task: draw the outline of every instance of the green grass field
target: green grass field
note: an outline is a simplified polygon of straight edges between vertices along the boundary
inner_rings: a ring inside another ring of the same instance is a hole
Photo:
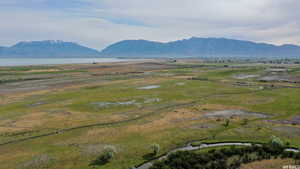
[[[136,64],[117,66],[111,69],[94,67],[90,68],[91,65],[66,67],[62,66],[40,67],[33,68],[21,67],[0,69],[0,73],[10,77],[16,75],[20,79],[37,76],[41,78],[51,76],[52,80],[8,81],[2,84],[0,78],[0,88],[4,91],[13,91],[2,94],[0,102],[0,169],[26,168],[81,169],[91,168],[108,169],[128,169],[133,166],[138,165],[148,160],[146,155],[151,152],[150,145],[157,142],[161,148],[160,154],[163,154],[190,141],[207,138],[206,142],[234,141],[267,142],[273,134],[295,147],[300,147],[300,88],[299,84],[279,81],[261,82],[258,77],[252,78],[236,79],[235,75],[248,75],[267,76],[270,65],[251,65],[225,67],[221,64],[185,63],[170,63],[164,62],[159,67],[153,63],[146,64],[151,67],[146,70]],[[91,167],[90,163],[100,155],[105,146],[114,146],[117,151],[116,155],[108,164]],[[225,110],[239,110],[265,115],[264,119],[250,114],[232,115],[224,114],[219,117],[206,117],[207,114]],[[62,82],[58,84],[48,86],[37,91],[33,91],[25,94],[16,90],[25,85],[48,84],[56,81]],[[296,78],[300,78],[298,72],[289,72]],[[225,119],[230,119],[229,125],[225,127],[224,123]],[[157,87],[150,89],[141,89],[153,85]],[[125,75],[113,73],[127,71]],[[247,85],[235,85],[237,81]],[[242,124],[244,119],[248,119],[247,124]],[[288,121],[292,123],[286,123],[282,120]],[[92,74],[101,74],[96,76]]]

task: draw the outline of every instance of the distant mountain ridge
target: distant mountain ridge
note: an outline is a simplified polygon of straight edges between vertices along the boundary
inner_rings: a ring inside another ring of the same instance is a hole
[[[136,58],[155,58],[153,57],[173,58],[198,57],[202,58],[209,57],[207,58],[218,57],[239,57],[253,58],[257,57],[272,58],[300,58],[300,46],[290,44],[280,45],[281,46],[264,43],[257,43],[249,41],[221,38],[205,38],[191,37],[193,38],[169,42],[165,43],[145,40],[126,40],[115,43],[102,50],[101,52],[78,44],[73,42],[67,42],[55,40],[20,42],[10,47],[0,47],[0,58],[77,58],[100,57],[113,57]]]
[[[0,47],[0,57],[10,58],[14,57],[15,58],[25,58],[29,57],[38,58],[66,58],[87,57],[96,57],[100,56],[100,52],[96,50],[86,47],[80,45],[76,43],[70,42],[66,42],[58,40],[48,40],[44,41],[38,41],[20,42],[10,47]]]
[[[300,57],[300,46],[287,44],[279,46],[274,45],[265,43],[254,43],[256,42],[238,40],[222,38],[203,38],[193,37],[193,38],[181,40],[165,43],[143,40],[126,40],[118,42],[109,46],[102,51],[102,55],[108,56],[121,57]]]

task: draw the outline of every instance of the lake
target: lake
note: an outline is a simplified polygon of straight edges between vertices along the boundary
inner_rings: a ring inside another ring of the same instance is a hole
[[[107,58],[53,58],[55,59],[49,58],[0,58],[0,66],[20,66],[39,65],[44,65],[63,64],[71,64],[90,63],[95,63],[93,62],[100,63],[104,63],[119,62],[134,61],[138,59],[127,59]]]

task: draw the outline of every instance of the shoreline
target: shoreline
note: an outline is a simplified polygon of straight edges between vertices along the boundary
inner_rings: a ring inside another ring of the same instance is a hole
[[[134,62],[147,61],[150,59],[129,59],[111,58],[0,58],[0,68],[10,67],[27,66],[38,66],[57,65],[61,65],[80,64],[90,64],[119,63]]]

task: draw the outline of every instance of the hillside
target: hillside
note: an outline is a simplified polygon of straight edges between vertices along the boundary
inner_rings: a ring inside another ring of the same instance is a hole
[[[264,43],[257,43],[249,41],[244,41],[231,39],[219,38],[199,38],[193,37],[193,38],[176,41],[165,43],[142,40],[127,40],[115,43],[109,46],[101,52],[102,54],[108,56],[138,57],[223,57],[227,56],[234,57],[300,57],[300,46],[292,45],[286,45],[278,46],[270,44]]]
[[[279,46],[265,43],[254,43],[256,42],[238,40],[221,38],[198,38],[194,37],[192,38],[165,43],[143,40],[126,40],[118,42],[107,47],[102,52],[86,47],[80,45],[76,43],[53,40],[41,41],[20,42],[10,47],[0,47],[0,58],[75,58],[98,57],[115,57],[138,58],[161,57],[163,58],[168,57],[172,58],[197,57],[205,58],[206,57],[210,58],[219,57],[255,58],[259,57],[270,58],[293,58],[300,57],[300,46],[288,44]]]
[[[72,42],[55,41],[51,40],[46,40],[48,41],[38,41],[24,42],[20,42],[16,44],[13,46],[0,49],[0,57],[7,57],[12,58],[10,57],[23,58],[29,57],[40,58],[44,58],[48,57],[52,58],[83,57],[95,57],[100,55],[101,54],[97,51],[80,45]]]

